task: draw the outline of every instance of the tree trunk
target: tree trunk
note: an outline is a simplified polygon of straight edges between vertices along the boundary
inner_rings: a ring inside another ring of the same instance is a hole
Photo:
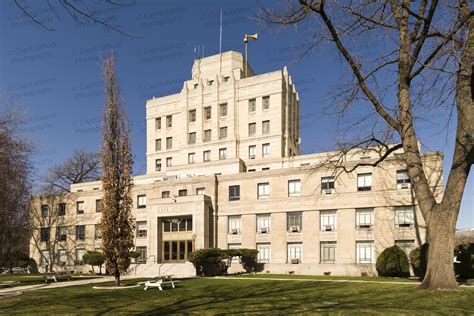
[[[120,273],[118,269],[116,269],[114,273],[115,279],[115,286],[120,286]]]

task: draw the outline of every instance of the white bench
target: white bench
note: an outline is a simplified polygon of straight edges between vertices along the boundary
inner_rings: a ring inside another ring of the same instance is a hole
[[[161,278],[160,280],[152,281],[148,281],[144,283],[145,287],[144,290],[147,290],[149,286],[150,287],[158,287],[160,291],[164,291],[163,290],[162,286],[165,285],[171,285],[171,286],[174,290],[175,286],[175,282],[176,283],[180,281],[172,281],[174,280],[167,281],[163,281]]]

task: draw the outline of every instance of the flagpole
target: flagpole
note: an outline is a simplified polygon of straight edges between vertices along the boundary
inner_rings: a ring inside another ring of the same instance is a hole
[[[221,8],[220,17],[220,29],[219,46],[220,61],[219,65],[220,67],[219,71],[219,74],[221,74],[222,64],[222,36],[223,12]]]

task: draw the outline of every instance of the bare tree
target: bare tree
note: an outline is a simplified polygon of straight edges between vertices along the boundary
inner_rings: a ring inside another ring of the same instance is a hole
[[[473,99],[474,29],[473,18],[474,12],[465,0],[447,3],[425,0],[414,2],[409,0],[363,1],[348,1],[301,0],[288,2],[284,9],[261,8],[260,20],[273,25],[284,26],[304,24],[313,34],[303,53],[308,52],[324,41],[332,43],[350,70],[353,80],[340,89],[335,95],[342,107],[339,113],[346,113],[352,110],[365,111],[364,103],[371,105],[371,111],[367,116],[383,126],[376,133],[384,133],[386,137],[370,142],[386,148],[386,153],[391,151],[385,140],[390,138],[401,142],[396,146],[404,149],[403,157],[410,175],[417,201],[426,223],[430,246],[427,271],[420,289],[457,289],[453,266],[453,254],[456,222],[467,178],[474,159],[473,140]],[[457,126],[453,160],[443,198],[437,201],[425,174],[418,138],[415,128],[416,124],[428,119],[430,115],[445,115],[450,98],[455,100]],[[389,155],[382,154],[378,160],[367,165],[376,166]],[[362,126],[369,126],[366,120],[360,120]]]
[[[105,257],[106,269],[115,275],[115,285],[120,286],[120,275],[130,267],[130,252],[133,248],[134,226],[131,213],[132,203],[131,191],[133,186],[132,169],[133,164],[130,140],[130,129],[121,97],[120,89],[115,68],[115,58],[112,54],[105,59],[103,66],[103,72],[106,98],[102,118],[102,146],[100,154],[100,159],[103,172],[102,183],[104,194],[102,201],[102,217],[99,225],[102,237],[102,251]]]
[[[89,152],[82,150],[75,150],[72,156],[62,163],[49,169],[43,180],[44,184],[44,190],[50,194],[55,193],[61,193],[70,192],[70,185],[83,182],[96,181],[100,180],[100,175],[101,177],[99,158],[98,154],[94,152]]]

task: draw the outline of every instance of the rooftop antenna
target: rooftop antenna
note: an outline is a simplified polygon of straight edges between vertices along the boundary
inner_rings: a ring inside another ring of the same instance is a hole
[[[249,35],[247,34],[244,35],[245,53],[245,77],[247,78],[248,58],[248,40],[250,39],[257,40],[258,36],[258,34],[257,33]]]

